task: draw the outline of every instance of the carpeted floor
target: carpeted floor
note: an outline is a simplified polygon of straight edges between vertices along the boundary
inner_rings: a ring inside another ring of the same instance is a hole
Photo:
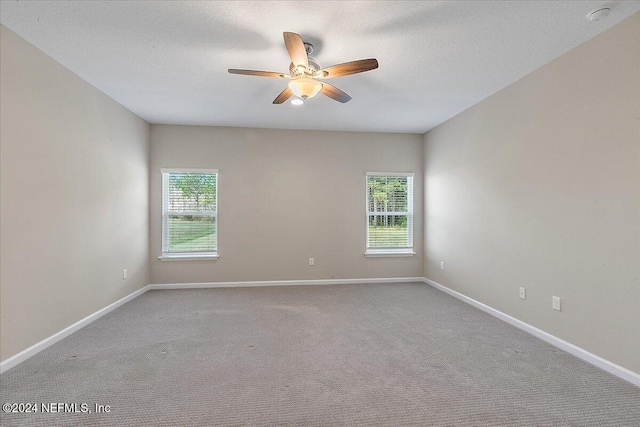
[[[110,405],[109,413],[0,414],[0,425],[46,425],[215,426],[219,425],[292,426],[362,425],[370,426],[640,426],[640,389],[635,387],[494,318],[424,284],[357,285],[150,291],[0,376],[1,402],[87,403],[92,411],[95,404]]]

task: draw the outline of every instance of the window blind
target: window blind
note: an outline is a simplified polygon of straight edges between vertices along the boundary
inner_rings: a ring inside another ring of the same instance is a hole
[[[412,250],[413,246],[413,174],[367,174],[367,249]]]
[[[211,253],[217,251],[217,187],[218,175],[216,171],[200,172],[179,171],[181,172],[163,172],[163,253]]]

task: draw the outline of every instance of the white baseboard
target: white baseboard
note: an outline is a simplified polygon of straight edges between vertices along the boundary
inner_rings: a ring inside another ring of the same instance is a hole
[[[265,281],[224,282],[192,283],[160,284],[149,284],[149,290],[178,289],[193,289],[216,288],[251,287],[280,286],[322,285],[359,284],[390,283],[395,283],[424,282],[424,278],[420,277],[401,277],[399,278],[370,278],[348,279],[323,279],[301,280]]]
[[[628,382],[640,387],[640,374],[634,372],[607,360],[575,345],[561,339],[544,331],[480,302],[444,286],[425,277],[423,281],[431,286],[448,294],[481,310],[507,323],[527,332],[560,349]]]
[[[52,345],[117,308],[129,301],[144,293],[149,289],[148,285],[122,298],[73,324],[64,329],[5,360],[0,363],[0,374],[24,361],[41,351]]]

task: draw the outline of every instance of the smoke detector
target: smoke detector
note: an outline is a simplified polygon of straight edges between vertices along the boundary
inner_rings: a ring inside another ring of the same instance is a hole
[[[608,17],[609,14],[611,10],[612,9],[608,7],[604,7],[594,11],[587,15],[587,18],[591,21],[598,21],[603,20]]]

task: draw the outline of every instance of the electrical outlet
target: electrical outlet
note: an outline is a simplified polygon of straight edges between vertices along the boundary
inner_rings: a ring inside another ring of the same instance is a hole
[[[559,297],[553,296],[552,303],[552,307],[554,310],[561,311],[561,298]]]
[[[520,287],[519,290],[519,297],[522,299],[526,299],[526,289],[524,287]]]
[[[127,279],[128,275],[127,269],[124,269],[123,272],[123,280],[126,279]]]
[[[309,266],[314,266],[315,262],[314,258],[309,258]]]
[[[444,261],[441,261],[440,264],[440,269],[443,270],[445,269],[445,265]]]

